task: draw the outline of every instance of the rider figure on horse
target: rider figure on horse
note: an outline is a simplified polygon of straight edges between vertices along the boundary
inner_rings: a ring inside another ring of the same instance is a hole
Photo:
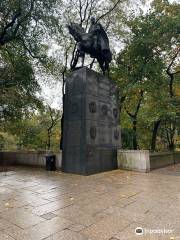
[[[97,55],[94,53],[98,50],[100,50],[102,53],[102,55],[105,55],[110,52],[109,43],[109,41],[106,33],[101,24],[96,22],[95,17],[91,17],[91,25],[88,32],[91,36],[93,38],[92,45],[92,49],[95,51],[92,51],[91,57],[93,58]]]

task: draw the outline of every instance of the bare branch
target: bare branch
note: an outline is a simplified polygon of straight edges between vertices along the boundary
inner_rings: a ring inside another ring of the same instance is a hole
[[[178,48],[177,51],[173,57],[169,65],[166,70],[166,72],[170,79],[169,84],[169,91],[170,97],[173,97],[174,95],[173,89],[174,75],[179,73],[180,71],[174,72],[175,73],[171,72],[171,67],[173,66],[174,62],[178,56],[178,55],[180,52],[180,48]]]
[[[25,22],[31,14],[32,10],[33,12],[34,4],[35,0],[31,0],[31,3],[30,8],[28,12],[25,16],[20,19],[19,17],[21,16],[21,11],[20,11],[16,14],[14,16],[11,22],[7,24],[4,28],[3,32],[1,33],[0,40],[0,45],[3,45],[9,42],[10,42],[16,38],[17,34],[18,31],[23,22]],[[13,28],[14,24],[15,26],[16,20],[18,21],[16,26],[14,30],[12,30],[12,34],[6,38],[7,32],[7,31],[9,28]]]
[[[54,118],[53,115],[53,110],[48,104],[49,113],[51,120],[51,124],[48,128],[48,132],[51,132],[53,127],[55,126],[59,118],[59,112]]]
[[[179,74],[180,72],[180,70],[175,72],[174,71],[173,75]]]
[[[144,92],[141,88],[140,92],[140,96],[138,104],[135,112],[134,114],[136,117],[138,113],[141,105],[141,103],[143,99],[143,96]]]
[[[118,0],[111,9],[110,9],[98,18],[96,21],[97,22],[101,19],[105,17],[107,15],[111,13],[118,5],[118,4],[122,2],[122,0]]]
[[[141,88],[140,93],[140,97],[138,101],[138,103],[136,107],[136,109],[134,113],[130,113],[127,109],[125,105],[124,107],[127,113],[131,118],[136,119],[141,105],[143,98],[144,92]]]
[[[173,57],[169,65],[170,66],[168,66],[166,71],[168,75],[170,74],[174,74],[171,72],[171,67],[173,66],[174,62],[175,61],[177,57],[180,52],[180,48],[178,48],[177,51]]]
[[[82,13],[82,4],[81,0],[79,0],[79,8],[80,22],[81,26],[83,21],[82,18],[83,20]]]
[[[86,31],[87,29],[91,15],[92,14],[93,4],[95,1],[96,0],[91,0],[89,6],[90,4],[89,8],[89,12],[88,16],[86,20],[86,24],[85,29]]]
[[[124,110],[125,109],[127,114],[132,118],[134,118],[134,115],[127,110],[126,106],[124,106]]]
[[[1,34],[0,39],[0,44],[3,45],[5,44],[7,40],[5,40],[5,35],[6,37],[7,31],[8,29],[13,27],[18,17],[20,17],[21,13],[22,12],[19,12],[15,14],[11,22],[8,23],[4,28]]]
[[[84,8],[84,13],[82,21],[84,22],[86,18],[87,12],[87,10],[89,6],[89,1],[87,0],[86,3],[85,10]]]
[[[23,45],[24,49],[28,52],[31,57],[35,59],[39,59],[40,60],[45,58],[45,56],[41,56],[35,55],[33,54],[31,49],[28,47],[23,39],[20,39],[20,40]]]

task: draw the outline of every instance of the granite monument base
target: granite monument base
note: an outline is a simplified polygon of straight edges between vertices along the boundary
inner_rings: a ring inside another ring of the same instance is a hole
[[[71,73],[69,77],[66,80],[65,98],[64,107],[64,127],[63,134],[62,157],[62,171],[72,173],[87,175],[117,169],[117,148],[120,148],[120,136],[119,121],[118,98],[118,93],[116,85],[107,77],[85,67],[84,67]]]

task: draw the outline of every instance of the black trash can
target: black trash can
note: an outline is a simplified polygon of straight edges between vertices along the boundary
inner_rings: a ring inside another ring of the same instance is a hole
[[[55,171],[56,169],[56,156],[54,155],[47,155],[46,157],[45,155],[46,163],[46,170],[49,171]]]

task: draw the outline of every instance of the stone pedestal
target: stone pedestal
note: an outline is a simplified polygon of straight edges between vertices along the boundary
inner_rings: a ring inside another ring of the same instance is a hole
[[[82,68],[71,73],[71,74],[66,80],[64,115],[64,127],[62,161],[62,170],[65,172],[88,175],[109,170],[117,169],[117,148],[120,148],[120,143],[119,114],[119,110],[117,104],[117,100],[118,94],[117,89],[114,83],[106,77],[96,72],[85,67]]]

